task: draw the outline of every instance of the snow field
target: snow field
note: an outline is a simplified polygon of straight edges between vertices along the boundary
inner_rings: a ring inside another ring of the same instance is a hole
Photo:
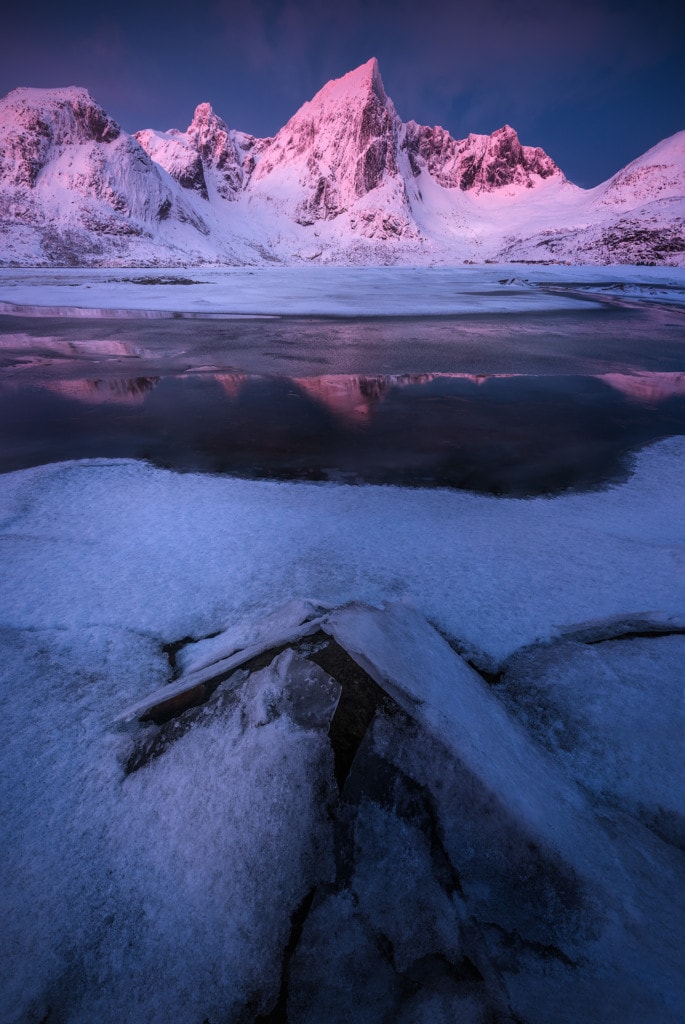
[[[640,453],[630,481],[602,492],[531,500],[496,499],[449,491],[250,481],[165,472],[131,461],[65,463],[3,476],[0,482],[0,542],[3,552],[0,604],[3,623],[17,627],[77,629],[92,625],[131,629],[169,640],[190,634],[205,635],[232,621],[259,617],[293,598],[306,597],[331,606],[353,599],[372,603],[405,596],[440,627],[481,650],[493,665],[528,643],[553,636],[570,623],[640,612],[667,613],[685,607],[685,580],[682,568],[684,482],[678,469],[685,454],[685,440],[674,437]]]

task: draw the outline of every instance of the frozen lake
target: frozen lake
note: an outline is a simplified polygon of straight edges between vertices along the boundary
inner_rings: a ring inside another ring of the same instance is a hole
[[[466,488],[483,493],[524,495],[598,486],[625,473],[627,455],[647,443],[685,431],[685,365],[681,311],[606,305],[591,309],[430,317],[384,318],[277,317],[260,319],[219,319],[194,316],[156,319],[124,318],[0,316],[0,470],[5,471],[67,459],[94,457],[134,457],[177,470],[227,473],[240,476]]]

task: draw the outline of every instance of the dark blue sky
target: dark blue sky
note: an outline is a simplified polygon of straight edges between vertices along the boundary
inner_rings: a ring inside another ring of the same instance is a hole
[[[17,86],[83,85],[126,129],[186,127],[196,104],[207,99],[230,126],[258,135],[271,135],[324,83],[376,55],[386,88],[402,119],[442,125],[458,138],[473,132],[491,132],[506,122],[516,127],[523,143],[542,146],[577,184],[593,186],[669,134],[685,128],[685,5],[682,0],[429,0],[342,0],[338,7],[321,0],[270,0],[193,4],[186,0],[142,0],[105,8],[95,3],[37,1],[3,16],[1,30],[0,95]]]

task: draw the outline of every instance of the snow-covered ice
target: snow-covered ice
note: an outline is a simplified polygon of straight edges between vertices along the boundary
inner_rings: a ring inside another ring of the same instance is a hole
[[[479,497],[459,492],[257,482],[166,472],[128,461],[65,463],[0,477],[0,576],[3,877],[13,879],[1,894],[3,1023],[42,1020],[50,1005],[64,1022],[239,1020],[241,1014],[267,1012],[280,996],[282,959],[297,910],[318,889],[290,967],[292,1019],[316,1020],[321,997],[339,985],[334,1019],[342,1020],[350,983],[362,985],[368,1021],[395,1005],[398,1019],[424,1019],[432,1007],[475,1020],[510,1001],[542,1024],[560,994],[578,990],[583,1019],[608,1022],[617,1006],[625,1020],[677,1021],[677,971],[671,954],[680,944],[670,893],[678,883],[676,853],[654,807],[675,808],[675,783],[668,786],[659,757],[616,749],[641,712],[666,717],[676,653],[658,662],[671,681],[655,699],[639,665],[624,682],[632,701],[619,710],[621,687],[610,688],[597,727],[615,714],[619,726],[593,787],[588,780],[600,755],[597,729],[568,756],[463,665],[469,700],[461,704],[439,672],[435,644],[453,665],[462,662],[417,614],[428,616],[481,666],[495,668],[526,644],[556,638],[587,620],[683,614],[685,589],[682,567],[685,438],[672,438],[640,453],[631,480],[602,492],[523,501]],[[167,745],[123,768],[154,726],[115,725],[121,712],[164,685],[172,675],[161,644],[220,632],[178,653],[182,670],[208,671],[230,652],[292,635],[345,601],[406,601],[405,663],[398,686],[409,687],[414,725],[378,721],[360,749],[356,779],[368,758],[409,779],[400,819],[369,793],[339,820],[358,837],[350,894],[333,861],[333,755],[326,731],[337,702],[337,687],[318,669],[287,652],[262,672],[242,673],[220,701],[195,709],[191,727],[164,726]],[[491,964],[512,962],[506,937],[514,931],[524,942],[516,969],[502,980]],[[462,959],[477,965],[466,988],[443,970]],[[458,868],[462,890],[436,882],[445,856]],[[486,789],[507,809],[506,823],[487,811]],[[405,918],[391,898],[411,881]],[[439,832],[424,831],[423,791]],[[588,958],[593,966],[580,974],[562,958]],[[582,891],[565,905],[569,870]],[[408,1003],[403,971],[421,983]],[[612,842],[620,852],[620,867],[606,867]],[[386,934],[394,951],[390,963],[377,943]],[[491,923],[483,934],[468,924],[472,916]],[[593,825],[597,805],[614,825]],[[533,873],[511,889],[511,872]],[[566,715],[563,692],[548,701]],[[486,756],[495,736],[500,760]],[[333,981],[342,963],[347,987]]]
[[[126,311],[149,315],[178,313],[247,316],[302,315],[331,316],[433,316],[476,313],[508,313],[598,308],[595,298],[685,305],[685,269],[668,267],[620,267],[528,266],[502,264],[494,266],[420,267],[332,267],[320,266],[204,268],[159,271],[88,269],[0,269],[0,312],[76,317],[126,315]]]
[[[136,629],[169,640],[223,630],[229,618],[257,617],[303,595],[328,605],[356,599],[374,602],[405,596],[440,627],[463,640],[495,666],[522,645],[553,636],[570,623],[637,612],[673,612],[685,608],[685,580],[682,569],[685,440],[674,437],[638,454],[635,473],[626,483],[600,492],[530,500],[506,500],[450,491],[248,481],[157,471],[141,463],[96,461],[55,465],[1,477],[0,538],[3,554],[0,601],[4,623],[21,628],[78,628],[94,624]]]
[[[521,312],[542,310],[595,308],[590,296],[585,302],[558,294],[548,295],[524,282],[501,284],[521,272],[514,267],[476,268],[357,268],[301,266],[297,267],[231,268],[203,268],[190,271],[167,270],[160,272],[93,270],[0,270],[0,312],[20,312],[28,306],[34,313],[88,315],[87,310],[122,310],[255,315],[406,316],[411,315],[443,315],[468,312]],[[679,271],[670,269],[654,276],[659,283],[678,277]],[[190,272],[193,284],[172,283],[187,279]],[[598,279],[613,281],[615,273]],[[162,284],[144,283],[159,278]],[[685,283],[685,270],[679,274]]]
[[[624,806],[669,841],[685,847],[685,761],[683,747],[685,736],[685,689],[682,678],[685,638],[684,634],[648,638],[636,636],[586,645],[570,639],[551,646],[521,652],[508,667],[500,693],[532,734],[551,750],[569,774],[591,790],[596,797]]]

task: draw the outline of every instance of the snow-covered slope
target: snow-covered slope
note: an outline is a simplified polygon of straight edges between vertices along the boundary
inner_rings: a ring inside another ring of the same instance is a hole
[[[456,140],[443,128],[402,122],[385,91],[376,59],[327,84],[271,139],[258,139],[229,127],[206,103],[200,103],[186,131],[146,129],[127,136],[84,89],[16,89],[0,102],[0,265],[241,264],[308,261],[358,264],[509,261],[604,263],[615,262],[685,264],[685,131],[664,141],[597,188],[585,191],[570,183],[552,159],[539,148],[523,145],[508,124],[493,133]]]
[[[662,141],[605,182],[586,192],[581,192],[572,217],[568,217],[532,236],[513,240],[501,252],[502,259],[515,252],[514,258],[540,258],[540,252],[547,252],[551,258],[581,263],[645,263],[685,265],[685,130]]]
[[[156,164],[134,138],[122,131],[83,88],[71,87],[52,90],[17,88],[0,102],[0,215],[3,261],[36,262],[64,264],[119,262],[154,259],[159,250],[171,249],[187,236],[197,240],[196,247],[210,254],[214,246],[202,245],[210,229],[169,175]]]

